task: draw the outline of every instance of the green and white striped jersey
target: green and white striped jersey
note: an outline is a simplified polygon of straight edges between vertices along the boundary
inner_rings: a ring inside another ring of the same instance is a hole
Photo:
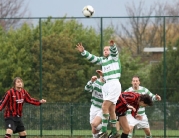
[[[154,94],[150,92],[147,88],[141,86],[140,85],[138,90],[134,90],[133,87],[131,87],[124,91],[125,92],[136,92],[140,94],[149,94],[149,96],[153,99],[151,100],[156,101],[156,98]],[[137,114],[141,115],[145,115],[145,107],[140,107],[137,113]],[[131,110],[129,110],[128,109],[127,114],[131,114]]]
[[[110,55],[107,57],[98,57],[92,54],[91,54],[87,51],[86,50],[82,53],[81,54],[91,62],[98,65],[102,65],[102,69],[103,75],[104,80],[119,79],[120,79],[121,75],[121,64],[119,58],[118,51],[116,45],[112,46],[110,46]]]
[[[102,107],[103,100],[102,87],[104,83],[99,80],[101,79],[97,79],[97,80],[93,82],[91,81],[89,81],[85,87],[85,91],[88,92],[92,92],[92,96],[91,101],[93,105],[99,108],[103,108]]]

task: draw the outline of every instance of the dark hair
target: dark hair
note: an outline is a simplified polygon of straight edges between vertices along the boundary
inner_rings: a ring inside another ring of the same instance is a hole
[[[142,101],[149,106],[152,106],[153,104],[152,98],[148,95],[150,94],[141,94],[140,97],[140,101]]]
[[[13,84],[14,89],[15,87],[16,80],[18,80],[18,79],[22,81],[24,87],[24,85],[23,81],[20,77],[16,77],[15,79],[14,77]]]

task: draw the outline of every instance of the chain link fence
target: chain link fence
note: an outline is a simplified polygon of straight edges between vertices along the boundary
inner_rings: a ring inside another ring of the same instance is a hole
[[[42,110],[40,110],[40,107],[36,107],[32,105],[26,104],[25,105],[23,111],[23,118],[22,118],[25,125],[25,127],[29,136],[38,136],[42,135],[44,137],[53,136],[70,137],[90,137],[91,135],[91,127],[89,121],[89,116],[90,104],[83,104],[63,103],[47,103],[43,105],[42,106]],[[153,137],[163,137],[164,133],[164,118],[163,116],[164,112],[163,107],[163,103],[155,103],[155,105],[151,107],[147,107],[146,109],[146,113],[148,117]],[[167,103],[167,137],[175,137],[175,138],[179,137],[179,131],[178,133],[179,125],[179,121],[178,117],[179,111],[179,105],[175,103]],[[135,129],[134,133],[134,137],[144,137],[144,131],[139,129]],[[4,126],[4,122],[2,118],[1,120],[0,127],[0,135],[4,136],[5,130],[3,130]],[[2,111],[0,115],[3,119],[3,115]],[[42,112],[42,119],[40,116],[40,112]],[[110,131],[110,126],[108,126],[108,131]]]
[[[179,137],[179,122],[177,97],[178,93],[178,78],[171,83],[173,76],[169,77],[172,73],[168,72],[171,70],[177,75],[176,71],[177,59],[170,59],[172,55],[166,56],[168,46],[175,50],[177,49],[176,43],[179,35],[178,16],[173,17],[167,16],[163,16],[153,17],[96,17],[92,18],[72,17],[55,18],[51,17],[45,18],[0,18],[0,51],[0,69],[0,96],[2,97],[5,91],[11,87],[11,81],[14,77],[19,76],[23,78],[26,88],[33,97],[46,99],[49,102],[41,107],[36,107],[29,105],[25,105],[23,120],[29,136],[36,137],[42,136],[51,137],[91,137],[91,128],[89,122],[90,94],[84,94],[84,87],[88,80],[95,74],[95,70],[101,68],[91,64],[84,60],[80,60],[80,54],[75,51],[75,45],[81,41],[85,48],[92,53],[101,56],[103,52],[103,46],[108,44],[108,39],[115,39],[115,40],[121,55],[127,48],[127,52],[121,59],[122,67],[126,67],[122,71],[121,83],[124,90],[131,85],[131,79],[133,75],[140,74],[142,79],[142,85],[147,87],[151,92],[161,95],[162,99],[161,103],[155,103],[153,107],[147,108],[147,115],[148,115],[153,136],[157,138],[168,137]],[[161,64],[160,68],[156,68],[158,72],[153,77],[149,76],[150,68],[156,67]],[[144,137],[144,131],[135,129],[134,133],[135,137]],[[3,123],[3,118],[0,127],[0,134],[4,136]],[[11,20],[19,20],[18,24],[8,24]],[[140,58],[140,62],[130,63],[134,60]],[[173,63],[172,68],[168,67],[167,63]],[[149,85],[148,81],[149,77],[152,81]],[[158,81],[156,86],[154,80]],[[128,71],[128,67],[133,69]],[[170,87],[167,86],[170,82]]]

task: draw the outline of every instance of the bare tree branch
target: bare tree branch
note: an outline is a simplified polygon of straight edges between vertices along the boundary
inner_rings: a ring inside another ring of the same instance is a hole
[[[12,19],[15,18],[20,18],[24,16],[26,14],[27,10],[27,6],[24,6],[24,1],[22,0],[0,0],[0,25],[6,30],[7,30],[11,27],[13,27],[13,28],[18,26],[21,21],[20,19]],[[13,18],[11,19],[8,18]]]
[[[121,23],[121,27],[122,29],[118,32],[116,32],[119,40],[118,43],[119,46],[123,45],[124,46],[130,47],[130,51],[131,49],[133,53],[133,55],[142,55],[144,47],[162,47],[163,45],[163,37],[164,33],[163,31],[164,19],[163,17],[159,17],[153,18],[150,16],[167,16],[175,16],[179,15],[179,9],[178,11],[179,1],[176,1],[176,3],[164,3],[156,2],[151,6],[150,7],[146,6],[145,5],[144,1],[141,0],[138,6],[136,6],[134,2],[126,5],[126,10],[129,17],[130,17],[127,23]],[[165,31],[167,35],[167,37],[172,38],[176,38],[176,34],[179,29],[178,22],[179,18],[173,17],[169,17],[171,18],[165,18],[166,24],[166,29]],[[171,28],[176,28],[174,29]]]

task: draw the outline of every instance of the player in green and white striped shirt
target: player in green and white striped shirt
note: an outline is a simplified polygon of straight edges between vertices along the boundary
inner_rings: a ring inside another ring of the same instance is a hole
[[[132,133],[134,126],[137,126],[137,128],[142,128],[144,131],[146,135],[146,138],[152,138],[152,137],[149,124],[147,116],[145,113],[145,107],[140,107],[138,111],[138,113],[136,117],[135,118],[131,115],[131,111],[129,109],[127,112],[127,118],[130,128],[131,132],[129,133],[128,138],[132,138]],[[160,101],[161,99],[162,98],[158,95],[157,94],[155,95],[148,90],[147,88],[140,86],[140,80],[138,76],[134,76],[132,79],[132,87],[131,87],[124,91],[127,92],[136,92],[142,94],[149,94],[153,101]]]
[[[120,135],[117,133],[116,126],[116,119],[115,108],[117,100],[121,93],[121,85],[119,81],[119,80],[121,76],[121,65],[119,59],[118,51],[116,46],[113,40],[110,41],[110,46],[105,46],[103,50],[103,57],[98,57],[89,53],[89,52],[85,50],[81,43],[77,43],[79,44],[76,46],[78,51],[91,62],[98,65],[102,65],[102,68],[103,76],[106,82],[103,86],[102,88],[103,98],[103,103],[102,107],[103,113],[102,124],[102,128],[101,133],[97,136],[100,138],[105,138],[107,135],[108,137],[107,128],[109,116],[110,114],[110,121],[112,128],[112,137],[117,137]]]
[[[91,92],[92,94],[91,102],[92,102],[90,109],[90,123],[91,125],[93,138],[97,138],[97,136],[100,130],[101,130],[102,124],[101,126],[102,118],[102,104],[103,102],[102,87],[104,83],[103,78],[99,73],[100,77],[101,78],[97,78],[97,76],[92,76],[91,80],[89,81],[88,82],[86,86],[85,87],[85,91],[87,92]]]

